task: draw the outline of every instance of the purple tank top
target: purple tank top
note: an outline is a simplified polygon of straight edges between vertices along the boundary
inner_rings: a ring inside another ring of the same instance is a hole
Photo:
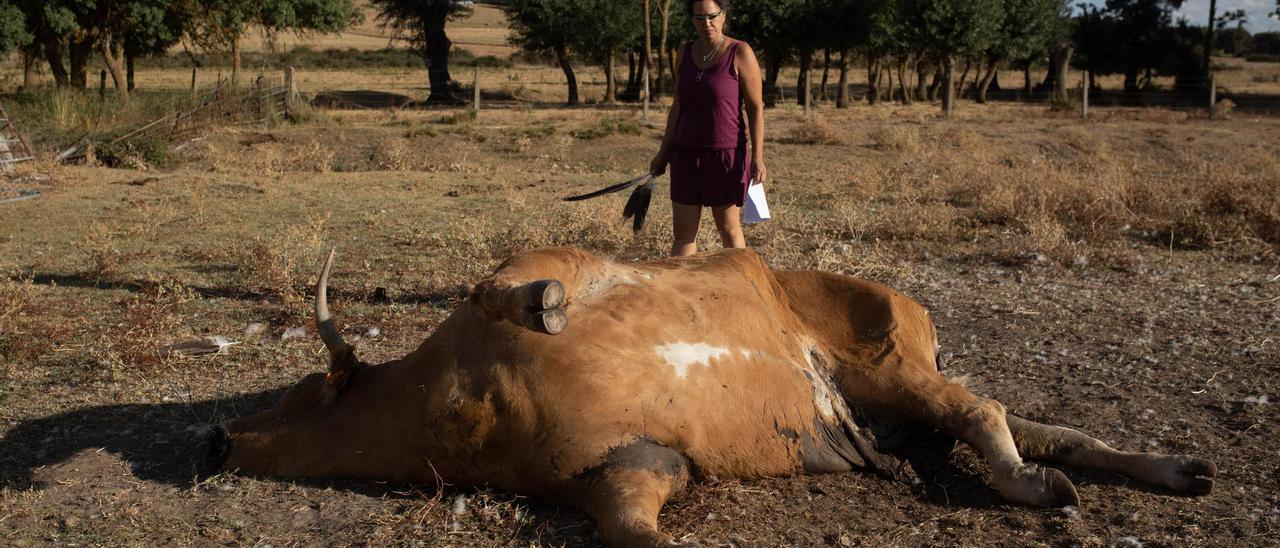
[[[746,144],[745,128],[739,79],[732,67],[739,42],[735,40],[716,63],[705,70],[697,68],[693,59],[692,42],[686,45],[677,80],[677,91],[680,110],[676,128],[676,144],[687,149],[702,150],[716,150],[735,149]]]

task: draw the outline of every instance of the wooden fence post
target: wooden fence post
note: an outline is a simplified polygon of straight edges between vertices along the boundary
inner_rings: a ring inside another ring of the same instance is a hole
[[[99,94],[100,100],[105,100],[106,80],[106,70],[100,70],[100,75]]]
[[[1086,70],[1083,75],[1082,88],[1082,117],[1087,119],[1089,114],[1089,92],[1091,77],[1091,72]]]
[[[197,68],[193,65],[191,72],[191,84],[190,89],[192,102],[194,106],[196,100],[197,80]]]
[[[474,69],[473,101],[473,116],[478,118],[481,108],[480,70],[479,64],[475,64]]]
[[[296,87],[294,69],[291,65],[285,67],[284,76],[284,84],[286,97],[285,100],[285,107],[286,115],[293,116],[295,108],[294,102],[296,98],[297,91]]]
[[[1211,119],[1215,117],[1215,108],[1217,103],[1216,82],[1216,74],[1210,72],[1209,83],[1209,115]]]

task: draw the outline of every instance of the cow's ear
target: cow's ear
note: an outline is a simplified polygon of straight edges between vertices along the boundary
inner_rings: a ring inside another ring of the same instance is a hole
[[[330,367],[325,379],[325,403],[330,403],[345,390],[353,374],[365,365],[355,357],[354,348],[346,345],[342,352],[332,353]]]

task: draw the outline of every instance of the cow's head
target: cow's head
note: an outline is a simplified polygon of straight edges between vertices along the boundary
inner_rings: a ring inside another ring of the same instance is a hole
[[[291,388],[275,406],[258,414],[235,420],[225,427],[218,426],[209,435],[205,466],[210,472],[225,469],[271,475],[301,477],[336,476],[358,477],[381,476],[394,469],[393,462],[405,458],[403,445],[395,442],[397,406],[381,400],[379,391],[387,382],[385,368],[369,368],[357,358],[353,347],[345,342],[330,316],[327,301],[327,281],[333,261],[333,252],[327,259],[316,287],[315,318],[318,334],[331,355],[328,372],[308,375]]]

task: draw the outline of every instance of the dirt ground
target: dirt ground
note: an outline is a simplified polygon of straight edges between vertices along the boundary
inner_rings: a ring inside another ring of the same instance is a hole
[[[483,112],[477,121],[445,111],[323,111],[306,124],[226,129],[186,147],[163,170],[31,165],[0,181],[0,197],[36,189],[42,197],[0,206],[0,533],[6,545],[312,545],[316,544],[597,545],[593,524],[579,511],[493,490],[337,480],[307,482],[226,474],[198,478],[199,435],[208,425],[262,409],[302,375],[323,368],[325,357],[308,319],[306,292],[324,252],[338,248],[332,305],[365,360],[376,363],[408,353],[448,314],[464,288],[512,251],[547,245],[576,244],[626,261],[661,258],[670,228],[669,204],[656,199],[650,226],[634,237],[616,222],[623,198],[568,205],[558,198],[630,177],[646,168],[659,136],[628,110],[526,109]],[[986,485],[987,467],[968,448],[912,452],[924,483],[913,487],[863,473],[699,483],[667,505],[660,519],[665,531],[712,546],[913,545],[1275,545],[1280,543],[1280,439],[1275,402],[1280,386],[1280,127],[1275,118],[1212,120],[1184,112],[1102,110],[1089,122],[1034,107],[964,105],[957,120],[939,120],[933,106],[885,106],[821,111],[813,121],[792,109],[770,110],[771,201],[778,219],[748,230],[748,240],[775,268],[816,268],[865,277],[891,285],[927,305],[938,325],[948,371],[1027,418],[1084,430],[1122,449],[1196,454],[1216,461],[1220,472],[1212,495],[1188,499],[1108,473],[1067,469],[1082,495],[1080,508],[1044,510],[1008,504]],[[164,356],[165,343],[214,334],[236,343],[214,357]]]

